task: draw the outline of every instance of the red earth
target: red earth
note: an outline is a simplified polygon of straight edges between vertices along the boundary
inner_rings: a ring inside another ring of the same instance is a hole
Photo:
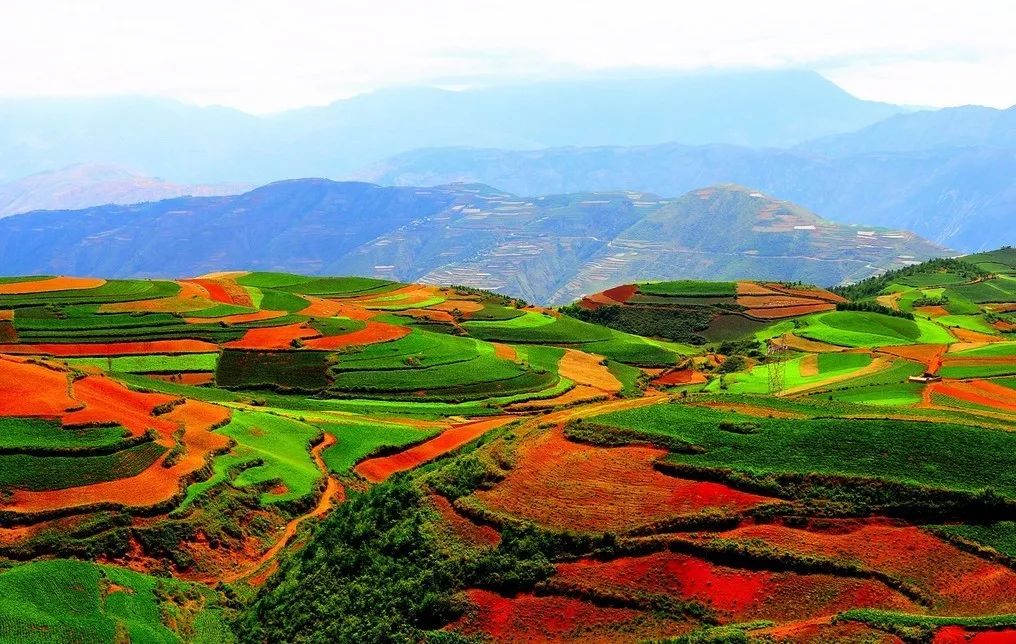
[[[159,341],[104,343],[83,343],[15,344],[0,344],[0,353],[28,355],[45,355],[57,357],[76,357],[95,356],[100,357],[130,355],[205,353],[218,351],[218,345],[198,340],[157,340]]]

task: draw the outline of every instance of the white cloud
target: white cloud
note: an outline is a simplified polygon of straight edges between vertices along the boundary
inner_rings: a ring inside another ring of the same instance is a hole
[[[170,3],[141,0],[32,0],[0,0],[0,95],[155,94],[264,112],[327,101],[380,87],[418,83],[454,83],[561,76],[588,71],[634,67],[681,69],[744,67],[816,68],[847,89],[866,98],[922,105],[981,103],[1004,107],[1016,102],[1016,45],[1009,32],[1016,19],[1016,5],[1003,1],[832,0],[825,2],[791,0],[688,2],[519,0],[373,0],[178,0]]]

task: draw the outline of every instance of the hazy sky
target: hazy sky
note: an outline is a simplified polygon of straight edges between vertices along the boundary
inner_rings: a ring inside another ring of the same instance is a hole
[[[458,86],[531,78],[554,78],[633,67],[688,70],[705,68],[786,67],[815,69],[859,97],[916,105],[984,104],[1003,108],[1016,103],[1016,3],[1009,0],[770,0],[693,2],[633,0],[600,1],[502,0],[236,0],[0,0],[0,96],[140,94],[169,96],[192,102],[224,104],[259,113],[325,102],[382,87],[411,84]]]

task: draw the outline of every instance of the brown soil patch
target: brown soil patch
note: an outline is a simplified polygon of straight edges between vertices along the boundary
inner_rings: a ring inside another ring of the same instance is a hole
[[[929,384],[926,388],[928,398],[933,394],[938,394],[982,406],[1009,412],[1016,412],[1016,392],[1006,387],[985,381],[975,380],[970,382],[958,381],[942,381]]]
[[[774,409],[766,407],[739,403],[723,402],[701,402],[693,405],[731,411],[761,417],[786,418],[791,418],[796,419],[809,417],[806,414],[795,412]]]
[[[162,466],[165,455],[137,476],[85,486],[40,492],[16,490],[8,502],[2,504],[5,510],[30,513],[85,506],[101,503],[111,503],[131,507],[142,507],[154,505],[170,499],[181,490],[181,480],[203,467],[211,452],[227,448],[230,439],[220,434],[211,433],[213,428],[228,420],[229,413],[226,409],[202,402],[188,401],[162,417],[175,428],[181,423],[185,428],[182,441],[186,450],[176,464],[168,468]]]
[[[744,312],[748,316],[761,319],[777,319],[802,316],[815,313],[834,310],[836,305],[828,303],[816,303],[809,305],[791,306],[775,308],[756,308],[750,309]]]
[[[937,305],[933,306],[924,306],[915,308],[915,312],[926,315],[932,318],[942,317],[949,314],[947,310],[942,306]]]
[[[604,357],[598,355],[567,348],[559,363],[558,368],[560,375],[577,383],[591,386],[604,392],[613,394],[621,391],[624,387],[602,362]]]
[[[345,317],[358,320],[364,320],[372,318],[376,313],[351,304],[336,300],[330,300],[313,296],[300,295],[300,297],[308,301],[309,305],[298,313],[310,317]]]
[[[48,279],[0,284],[0,294],[5,295],[25,294],[57,291],[90,289],[97,288],[105,284],[107,280],[95,278],[58,277]]]
[[[458,311],[461,313],[470,313],[479,311],[483,309],[484,305],[478,301],[459,299],[450,299],[427,308],[431,308],[430,309],[449,312]]]
[[[779,338],[779,342],[792,349],[813,353],[820,353],[839,352],[844,348],[818,341],[811,340],[799,337],[788,332]]]
[[[456,537],[467,544],[482,547],[496,547],[501,541],[500,534],[490,526],[476,524],[457,512],[447,498],[439,495],[432,495],[427,498],[433,507],[441,516],[444,523]]]
[[[841,296],[821,288],[811,289],[804,289],[787,287],[773,283],[765,283],[766,286],[778,292],[802,297],[818,299],[834,303],[840,303],[848,301]]]
[[[637,287],[633,284],[627,284],[607,289],[600,294],[608,299],[609,303],[623,304],[628,302],[638,291]]]
[[[0,321],[11,321],[14,319],[14,315],[15,311],[11,309],[7,310],[0,310]]]
[[[495,356],[504,360],[515,361],[518,359],[517,353],[514,347],[500,343],[493,343]]]
[[[799,372],[802,377],[810,377],[819,375],[819,363],[817,354],[808,354],[799,361]]]
[[[247,307],[254,307],[250,295],[243,286],[228,278],[211,279],[203,278],[198,278],[184,281],[191,283],[196,284],[206,289],[210,297],[213,301],[221,303]]]
[[[982,342],[989,343],[1003,341],[999,337],[959,327],[953,327],[949,329],[950,333],[963,342]]]
[[[739,298],[742,296],[764,296],[779,295],[779,292],[757,283],[746,281],[741,281],[736,283],[736,293]]]
[[[519,446],[516,466],[503,481],[490,490],[476,492],[474,496],[487,507],[546,526],[579,531],[619,531],[677,515],[697,513],[706,509],[744,509],[773,499],[739,491],[719,483],[684,480],[662,474],[652,464],[668,452],[664,449],[642,446],[604,448],[580,444],[565,439],[561,427],[543,433]]]
[[[95,375],[91,375],[72,383],[72,395],[77,401],[84,404],[84,408],[64,415],[62,423],[66,426],[81,426],[114,422],[124,427],[134,435],[142,435],[150,427],[166,437],[170,437],[177,426],[169,419],[169,414],[158,416],[151,416],[156,407],[175,401],[175,397],[162,394],[134,392],[109,377]]]
[[[737,296],[736,303],[749,309],[762,308],[780,308],[789,307],[812,306],[819,304],[827,304],[829,303],[818,302],[814,299],[810,298],[805,298],[781,294],[775,294],[771,295],[747,296]]]
[[[255,312],[208,318],[209,317],[185,317],[184,321],[190,324],[216,324],[220,323],[231,324],[239,324],[274,319],[286,315],[286,311],[260,310]]]
[[[333,350],[348,346],[365,345],[396,340],[408,335],[412,329],[408,327],[368,320],[365,328],[341,335],[320,337],[306,341],[303,346],[311,349],[326,350]]]
[[[1003,320],[996,320],[992,325],[993,327],[1002,332],[1009,332],[1016,331],[1016,324],[1011,323]]]
[[[919,344],[915,345],[887,346],[880,348],[878,352],[922,363],[930,373],[936,373],[941,364],[942,357],[949,345]]]
[[[424,309],[415,308],[399,311],[399,315],[407,315],[415,319],[419,319],[452,325],[456,324],[455,318],[448,312],[440,310]]]
[[[188,385],[197,386],[214,383],[215,376],[214,372],[183,372],[185,373],[163,374],[146,374],[146,377],[161,381]]]
[[[303,340],[320,337],[320,333],[305,323],[295,323],[283,326],[249,329],[241,339],[226,343],[222,346],[229,348],[272,350],[292,349],[294,340]]]
[[[677,369],[664,373],[653,380],[653,384],[659,386],[668,386],[694,384],[699,384],[707,381],[705,374],[691,369]]]
[[[563,405],[568,405],[605,398],[606,394],[602,390],[586,385],[576,385],[561,395],[546,399],[532,400],[516,403],[508,407],[508,411],[523,411],[554,408]]]
[[[75,343],[61,344],[57,343],[35,344],[0,344],[0,353],[27,355],[45,355],[59,357],[74,357],[95,356],[99,357],[128,355],[206,353],[218,351],[218,345],[198,340],[158,340],[160,341],[108,343]]]
[[[356,473],[373,483],[382,482],[398,472],[406,471],[428,462],[444,454],[460,447],[478,438],[484,434],[513,420],[511,417],[502,416],[456,425],[437,436],[423,443],[393,455],[364,460],[353,469]]]

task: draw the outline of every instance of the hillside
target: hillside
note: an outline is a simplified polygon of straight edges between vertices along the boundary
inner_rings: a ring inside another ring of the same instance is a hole
[[[665,75],[629,78],[594,75],[585,80],[535,82],[450,91],[423,87],[392,89],[352,97],[326,106],[303,108],[261,118],[222,107],[199,107],[156,98],[0,99],[0,182],[77,163],[116,164],[174,181],[200,184],[225,181],[260,183],[301,176],[337,177],[396,154],[420,147],[459,145],[529,148],[563,145],[646,144],[670,141],[756,145],[791,145],[822,136],[854,130],[905,110],[896,106],[859,100],[813,72],[760,71]]]
[[[0,220],[0,249],[6,271],[23,274],[64,273],[123,277],[193,274],[244,267],[262,270],[361,274],[405,281],[468,285],[517,295],[538,303],[566,302],[610,283],[663,278],[675,272],[695,278],[738,278],[746,276],[831,284],[865,277],[878,270],[943,253],[942,249],[909,233],[849,227],[831,223],[795,205],[737,186],[718,186],[669,200],[645,193],[583,193],[525,198],[481,185],[455,185],[432,188],[384,188],[370,184],[301,180],[276,183],[233,197],[181,198],[131,206],[105,206],[76,211],[30,213]]]
[[[733,182],[789,199],[834,221],[908,229],[940,244],[966,251],[977,251],[1016,241],[1016,232],[1008,222],[1016,206],[1016,191],[1010,178],[1016,171],[1016,146],[1006,146],[1016,133],[1011,123],[1003,127],[1001,117],[989,131],[990,135],[956,126],[955,148],[937,144],[948,130],[939,130],[935,112],[900,116],[855,134],[804,144],[792,150],[756,149],[733,146],[691,146],[675,144],[632,147],[561,148],[526,151],[463,148],[418,150],[398,156],[355,174],[358,178],[388,185],[434,185],[456,181],[488,183],[521,195],[627,189],[667,195],[681,194],[704,185]],[[930,125],[910,139],[887,129],[908,131],[911,120]],[[891,151],[877,151],[893,142]]]
[[[0,186],[0,218],[15,214],[39,210],[72,210],[107,204],[134,204],[184,196],[210,196],[238,194],[249,190],[250,186],[241,184],[190,185],[176,184],[145,176],[120,167],[95,164],[82,164],[55,171],[32,175]]]
[[[1016,436],[1016,253],[1003,250],[907,266],[837,291],[770,281],[710,282],[686,279],[616,286],[557,311],[486,292],[373,279],[239,271],[170,281],[46,276],[0,278],[0,558],[0,640],[116,642],[434,641],[789,642],[1010,641],[1016,634]],[[351,207],[404,194],[362,186]],[[822,220],[786,205],[767,224]],[[759,199],[728,188],[723,200]],[[711,217],[709,200],[688,217]]]

